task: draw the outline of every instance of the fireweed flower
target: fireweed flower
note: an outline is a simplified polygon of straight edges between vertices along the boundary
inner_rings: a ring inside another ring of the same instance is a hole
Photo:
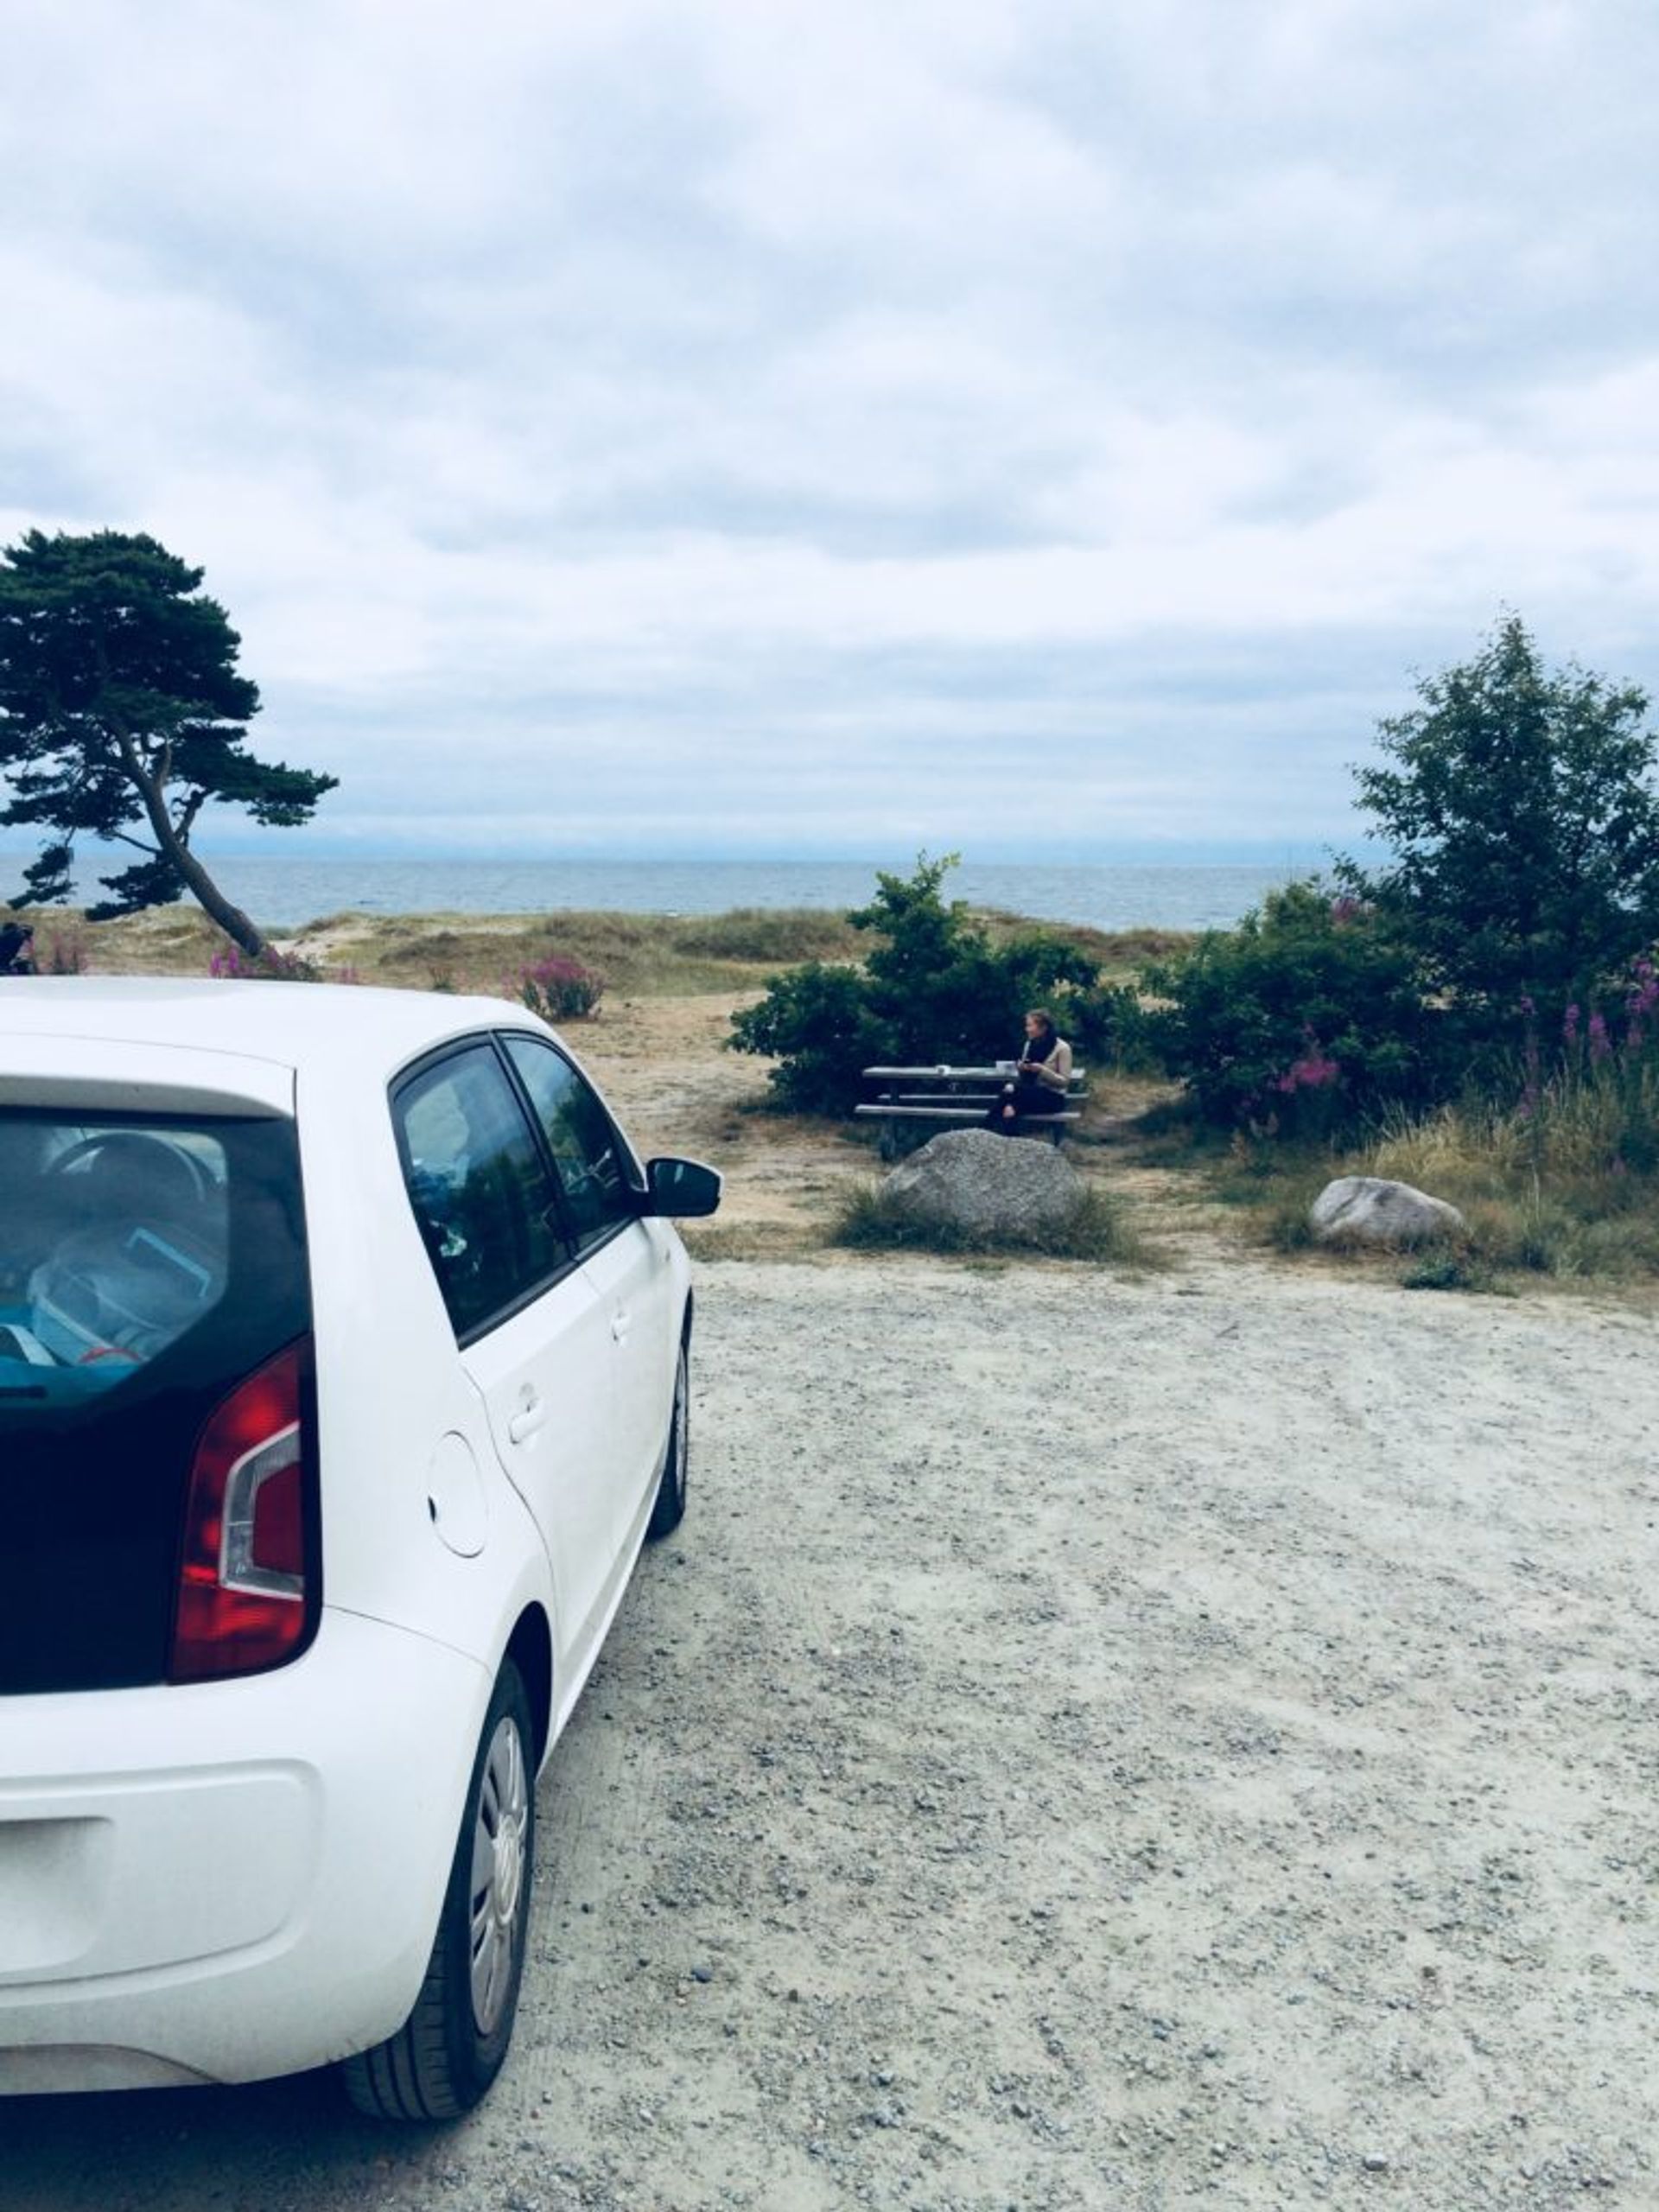
[[[1569,1050],[1576,1049],[1579,1043],[1579,1032],[1581,1009],[1575,1001],[1567,1006],[1563,1023],[1563,1042]]]
[[[1588,1027],[1589,1051],[1592,1060],[1597,1062],[1604,1061],[1609,1057],[1612,1049],[1605,1019],[1598,1009],[1591,1014]]]
[[[1281,1094],[1289,1096],[1302,1089],[1318,1089],[1334,1084],[1340,1076],[1339,1064],[1326,1057],[1315,1043],[1278,1078],[1274,1086]]]

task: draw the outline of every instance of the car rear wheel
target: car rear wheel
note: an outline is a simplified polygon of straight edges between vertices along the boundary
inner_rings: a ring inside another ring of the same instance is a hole
[[[652,1540],[664,1536],[680,1525],[685,1513],[689,1466],[689,1361],[687,1346],[682,1339],[677,1356],[670,1427],[658,1484],[645,1535]]]
[[[484,1726],[438,1929],[421,1993],[404,2025],[381,2044],[344,2063],[346,2092],[357,2109],[375,2118],[428,2121],[458,2117],[480,2101],[499,2073],[511,2038],[525,1951],[534,1843],[534,1731],[527,1693],[515,1664],[503,1664]]]

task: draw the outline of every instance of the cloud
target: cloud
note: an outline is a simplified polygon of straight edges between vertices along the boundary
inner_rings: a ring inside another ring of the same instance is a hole
[[[1170,6],[721,0],[705,8],[392,0],[160,0],[154,8],[17,0],[0,99],[1,281],[15,341],[0,361],[0,528],[143,526],[207,569],[265,695],[264,742],[346,779],[324,816],[339,833],[422,818],[461,842],[517,830],[587,844],[732,841],[970,843],[1065,818],[1103,837],[1347,833],[1347,766],[1419,667],[1469,652],[1501,602],[1519,607],[1549,651],[1652,682],[1659,372],[1648,104],[1659,22],[1627,0],[1486,7],[1416,0],[1173,0]]]

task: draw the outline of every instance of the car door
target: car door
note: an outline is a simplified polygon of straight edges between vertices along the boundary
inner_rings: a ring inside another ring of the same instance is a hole
[[[606,1314],[611,1347],[616,1438],[627,1472],[617,1492],[617,1541],[635,1527],[646,1491],[655,1478],[669,1424],[677,1342],[670,1243],[660,1224],[641,1218],[639,1210],[640,1170],[598,1093],[570,1060],[543,1038],[512,1033],[502,1040],[531,1101],[560,1181],[567,1222],[585,1274]]]
[[[391,1107],[409,1195],[454,1328],[463,1366],[484,1402],[497,1456],[540,1525],[549,1552],[560,1618],[555,1630],[561,1671],[584,1672],[605,1624],[619,1566],[615,1492],[622,1475],[611,1411],[612,1315],[600,1291],[580,1264],[563,1219],[556,1188],[516,1085],[493,1041],[479,1038],[423,1064],[396,1087]]]

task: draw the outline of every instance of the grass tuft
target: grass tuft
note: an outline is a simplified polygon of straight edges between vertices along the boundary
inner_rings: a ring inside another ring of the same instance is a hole
[[[1404,1289],[1481,1294],[1494,1294],[1501,1288],[1497,1277],[1490,1267],[1465,1250],[1440,1251],[1416,1260],[1399,1278]]]
[[[1119,1202],[1096,1188],[1086,1188],[1069,1214],[1058,1222],[1001,1235],[974,1230],[918,1209],[881,1185],[857,1185],[843,1203],[830,1230],[830,1242],[851,1249],[926,1252],[945,1255],[1031,1256],[1087,1261],[1144,1269],[1155,1263],[1150,1249]]]

